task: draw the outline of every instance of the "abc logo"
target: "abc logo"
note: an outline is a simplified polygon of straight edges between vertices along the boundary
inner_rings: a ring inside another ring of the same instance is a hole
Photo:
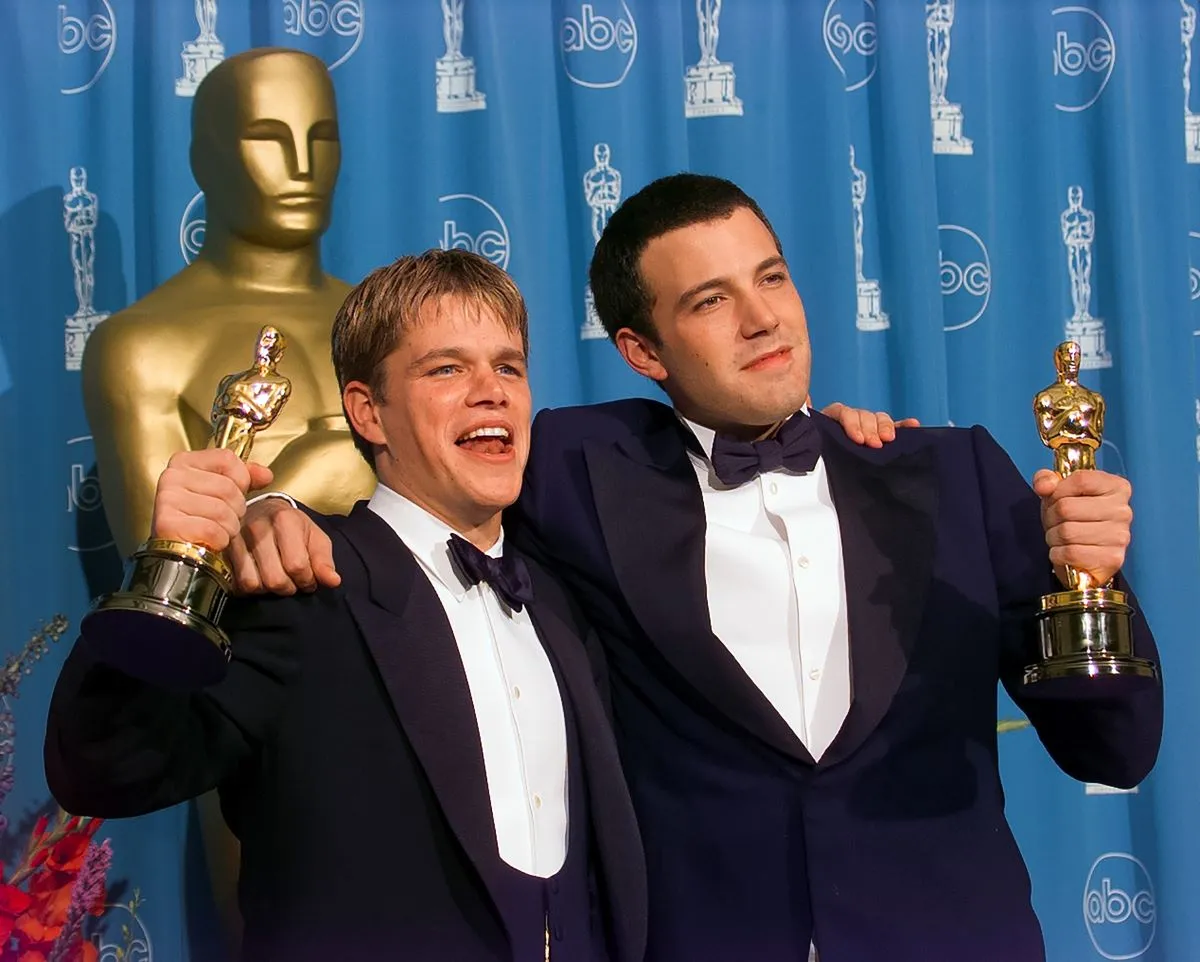
[[[939,225],[940,255],[940,284],[943,297],[943,324],[946,331],[961,330],[975,323],[987,309],[992,287],[991,265],[986,246],[976,233],[959,225],[946,224]]]
[[[1090,938],[1097,952],[1105,959],[1124,960],[1138,958],[1148,950],[1154,938],[1157,921],[1156,902],[1152,883],[1145,865],[1132,855],[1121,853],[1107,853],[1094,861],[1085,884],[1083,899],[1083,915]]]
[[[578,15],[564,16],[560,32],[560,44],[564,68],[569,79],[581,86],[593,88],[608,88],[620,85],[628,74],[636,56],[638,39],[636,24],[628,5],[623,1],[607,4],[607,9],[596,9],[603,5],[598,2],[582,3]]]
[[[1053,53],[1054,75],[1058,79],[1056,89],[1056,108],[1066,112],[1077,112],[1088,109],[1100,96],[1110,80],[1116,61],[1116,45],[1112,32],[1102,17],[1094,11],[1081,6],[1064,6],[1052,11],[1056,21],[1055,44]]]
[[[480,255],[503,269],[507,269],[510,255],[510,244],[507,226],[496,208],[479,197],[469,194],[452,194],[438,198],[444,209],[441,237],[438,242],[443,250],[456,249],[468,250]]]
[[[79,83],[60,88],[61,93],[71,95],[81,93],[91,88],[105,71],[115,51],[117,35],[115,14],[107,0],[100,0],[88,10],[70,8],[64,2],[58,5],[58,19],[57,40],[60,51],[64,54],[73,57],[81,53],[82,70],[78,77]]]
[[[319,38],[331,33],[340,38],[353,38],[348,47],[328,65],[330,70],[336,69],[353,55],[361,44],[363,33],[363,10],[361,0],[283,0],[284,32],[298,37],[302,35]]]

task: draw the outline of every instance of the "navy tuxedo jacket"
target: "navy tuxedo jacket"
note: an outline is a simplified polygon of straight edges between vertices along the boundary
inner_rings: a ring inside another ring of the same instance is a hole
[[[71,813],[120,818],[155,811],[219,787],[223,813],[242,846],[239,899],[245,924],[243,957],[249,960],[399,959],[512,962],[511,937],[498,893],[509,870],[499,860],[477,723],[464,670],[443,606],[413,557],[387,524],[361,502],[347,518],[320,520],[332,536],[341,586],[308,594],[232,602],[222,623],[231,633],[234,657],[226,679],[197,695],[175,695],[136,681],[92,659],[82,641],[76,644],[61,673],[51,704],[45,745],[46,777],[56,799]],[[612,962],[639,962],[644,948],[646,905],[644,860],[612,733],[585,642],[587,630],[557,583],[531,562],[535,598],[530,614],[574,711],[589,809],[593,923],[602,926]]]
[[[845,725],[817,764],[713,632],[708,615],[704,562],[706,525],[701,493],[675,413],[655,401],[629,400],[587,407],[543,411],[536,420],[524,494],[505,522],[508,535],[566,580],[606,648],[618,744],[646,849],[650,895],[648,962],[805,962],[812,937],[824,962],[1032,962],[1045,958],[1040,928],[1031,906],[1028,874],[1006,821],[997,761],[997,682],[1004,684],[1059,767],[1077,779],[1131,787],[1152,769],[1163,725],[1161,689],[1096,681],[1040,694],[1022,686],[1021,672],[1037,656],[1031,614],[1040,595],[1060,588],[1050,569],[1037,497],[984,429],[906,429],[881,450],[854,445],[833,422],[815,413],[843,543],[853,699]],[[1155,641],[1139,616],[1134,644],[1139,655],[1157,660]]]

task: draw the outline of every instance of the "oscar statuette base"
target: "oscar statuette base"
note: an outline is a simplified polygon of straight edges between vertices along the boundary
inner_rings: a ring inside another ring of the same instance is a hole
[[[1089,588],[1059,592],[1043,596],[1036,618],[1041,655],[1040,661],[1024,669],[1025,685],[1074,678],[1120,677],[1153,681],[1157,679],[1157,669],[1154,663],[1134,655],[1132,648],[1132,619],[1134,612],[1124,592],[1109,588]]]
[[[214,684],[224,678],[231,655],[230,640],[217,624],[233,587],[230,569],[221,554],[201,546],[170,540],[150,540],[136,554],[120,591],[101,598],[81,622],[81,633],[95,656],[128,675],[164,688],[180,691],[194,690]]]

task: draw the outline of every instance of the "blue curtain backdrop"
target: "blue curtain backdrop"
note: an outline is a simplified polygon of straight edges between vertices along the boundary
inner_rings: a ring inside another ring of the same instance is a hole
[[[1030,868],[1051,959],[1200,959],[1200,830],[1196,816],[1200,677],[1194,623],[1200,561],[1197,474],[1200,434],[1195,337],[1200,334],[1200,136],[1200,39],[1193,40],[1198,0],[699,0],[218,0],[53,0],[7,0],[0,24],[0,652],[18,659],[34,631],[60,614],[71,623],[60,644],[25,652],[28,675],[7,674],[0,711],[5,880],[23,853],[34,816],[47,802],[39,749],[50,687],[94,585],[116,572],[75,368],[87,329],[178,272],[202,240],[204,205],[189,171],[186,43],[206,40],[203,19],[226,54],[274,44],[318,53],[334,71],[345,156],[325,252],[327,269],[351,282],[397,255],[439,245],[472,246],[513,273],[530,301],[535,401],[555,406],[655,392],[628,371],[589,320],[585,267],[611,204],[658,176],[684,168],[724,175],[743,185],[773,218],[807,307],[815,348],[814,395],[917,416],[927,423],[986,424],[1028,475],[1050,461],[1033,428],[1031,396],[1054,378],[1050,352],[1068,334],[1085,345],[1085,382],[1107,396],[1109,411],[1101,465],[1133,480],[1136,517],[1129,571],[1162,646],[1167,688],[1167,732],[1157,771],[1132,794],[1083,785],[1058,772],[1011,704],[1001,697],[1002,754],[1009,813]],[[87,929],[99,946],[127,945],[129,959],[197,959],[208,919],[195,878],[191,814],[183,807],[134,821],[104,823],[95,838],[111,840],[110,910]],[[461,55],[447,58],[446,20],[462,7]]]

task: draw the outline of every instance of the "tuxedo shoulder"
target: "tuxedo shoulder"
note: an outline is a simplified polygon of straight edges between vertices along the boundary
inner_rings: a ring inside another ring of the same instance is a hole
[[[671,407],[658,401],[642,398],[630,398],[603,403],[542,409],[535,418],[532,431],[532,444],[536,447],[573,447],[581,445],[585,440],[618,441],[633,436],[643,435],[669,423],[675,416]]]

